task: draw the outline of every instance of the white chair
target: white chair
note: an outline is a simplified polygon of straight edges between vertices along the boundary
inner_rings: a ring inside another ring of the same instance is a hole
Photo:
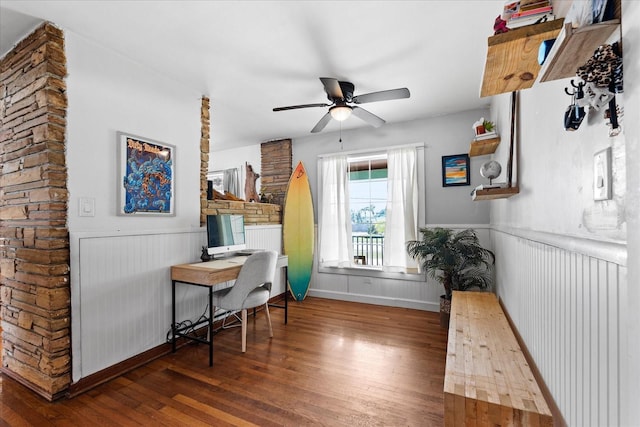
[[[242,352],[246,352],[247,309],[255,308],[264,305],[264,309],[267,319],[270,337],[274,337],[268,307],[268,302],[275,272],[278,253],[274,251],[260,251],[249,256],[245,261],[233,286],[213,293],[212,306],[229,311],[241,311],[242,345]]]

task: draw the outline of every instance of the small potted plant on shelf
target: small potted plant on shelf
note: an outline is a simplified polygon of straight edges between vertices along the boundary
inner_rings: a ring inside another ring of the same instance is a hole
[[[492,121],[486,120],[483,116],[478,121],[473,124],[473,127],[476,137],[486,134],[491,134],[495,133],[495,125]]]
[[[493,282],[492,268],[495,262],[495,256],[493,252],[481,246],[474,230],[470,229],[455,232],[451,229],[437,227],[437,228],[420,228],[421,240],[408,241],[406,245],[408,254],[419,262],[427,274],[443,285],[445,293],[440,297],[440,323],[443,328],[448,328],[452,292],[456,290],[463,291],[471,289],[489,289]]]

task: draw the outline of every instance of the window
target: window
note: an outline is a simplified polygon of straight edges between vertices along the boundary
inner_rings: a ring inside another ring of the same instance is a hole
[[[342,154],[321,157],[318,168],[320,177],[319,238],[319,267],[364,268],[395,272],[406,272],[415,267],[415,262],[406,254],[405,241],[416,239],[418,216],[418,159],[416,146],[393,148],[385,152],[363,153],[349,156]]]
[[[353,258],[355,265],[382,266],[383,262],[384,234],[386,222],[387,187],[387,153],[378,155],[354,157],[348,157],[349,183],[349,202],[351,223]]]

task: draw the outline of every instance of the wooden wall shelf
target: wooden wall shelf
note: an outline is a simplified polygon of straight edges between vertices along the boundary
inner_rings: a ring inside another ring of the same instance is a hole
[[[500,143],[500,137],[493,138],[484,140],[475,140],[471,142],[470,146],[469,157],[480,156],[494,153]]]
[[[472,200],[476,201],[483,200],[490,200],[508,198],[513,196],[519,193],[519,186],[514,186],[516,187],[498,188],[477,190],[473,192]]]
[[[583,65],[592,57],[594,52],[599,46],[603,44],[616,32],[620,33],[620,19],[615,19],[584,27],[573,29],[571,23],[566,23],[563,27],[550,51],[548,56],[540,70],[539,77],[540,82],[551,81],[571,77],[575,77],[577,68]]]
[[[530,88],[536,80],[540,69],[538,62],[538,50],[542,41],[556,38],[562,27],[564,19],[558,19],[544,23],[526,26],[493,36],[489,37],[487,55],[480,96],[483,97]]]

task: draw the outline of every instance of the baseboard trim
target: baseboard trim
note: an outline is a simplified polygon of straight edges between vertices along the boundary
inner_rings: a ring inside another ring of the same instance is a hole
[[[386,306],[414,309],[426,311],[439,312],[439,302],[435,303],[434,302],[411,300],[405,299],[376,296],[357,294],[339,292],[324,290],[310,289],[308,294],[315,297],[354,302]]]
[[[54,394],[52,394],[44,390],[40,387],[33,383],[18,375],[5,367],[0,367],[0,374],[2,374],[24,386],[38,395],[50,402],[57,400],[65,396],[66,392],[66,389]]]
[[[71,384],[67,390],[61,393],[60,397],[64,396],[70,399],[88,391],[98,386],[129,372],[154,360],[172,353],[172,347],[171,343],[164,343],[153,348],[95,373],[82,378],[76,382]],[[176,342],[177,349],[189,344],[191,341],[184,338],[179,338]],[[278,303],[284,300],[284,293],[271,298],[268,303]],[[207,326],[204,326],[195,331],[197,333],[206,333]],[[214,328],[221,327],[222,319],[214,322]],[[263,309],[258,307],[257,312]],[[44,394],[43,397],[48,398]]]
[[[83,378],[76,382],[70,385],[66,394],[66,398],[72,398],[135,369],[158,358],[171,353],[171,344],[167,343],[153,348],[100,371]]]
[[[511,328],[529,366],[552,413],[554,427],[567,427],[567,424],[561,412],[543,378],[537,366],[522,337],[519,333],[502,299],[498,298],[500,305]]]

